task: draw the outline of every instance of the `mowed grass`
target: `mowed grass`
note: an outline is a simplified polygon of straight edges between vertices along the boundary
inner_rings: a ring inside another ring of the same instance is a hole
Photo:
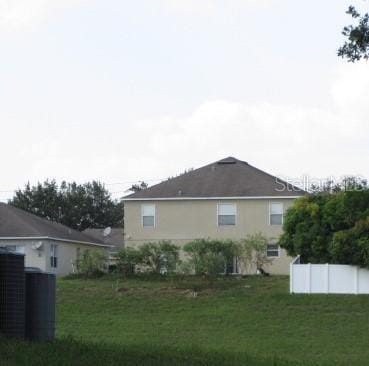
[[[161,278],[143,277],[125,280],[112,277],[105,277],[97,280],[69,279],[58,280],[57,299],[57,341],[48,343],[10,342],[0,341],[0,365],[83,365],[187,365],[249,365],[262,366],[307,365],[369,365],[369,296],[331,295],[289,295],[287,277],[223,277],[210,281],[200,278]]]

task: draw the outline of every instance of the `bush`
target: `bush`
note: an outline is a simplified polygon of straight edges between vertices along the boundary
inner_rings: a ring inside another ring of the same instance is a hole
[[[299,255],[304,262],[323,263],[356,264],[365,265],[367,261],[367,255],[364,248],[367,237],[364,229],[360,229],[369,214],[369,189],[353,191],[343,191],[336,193],[322,193],[300,198],[296,200],[286,213],[283,226],[283,233],[278,243],[292,256]]]
[[[135,271],[137,265],[141,264],[143,259],[141,250],[130,247],[121,249],[116,256],[117,261],[116,264],[116,268],[117,272],[127,276],[134,275]]]
[[[339,231],[334,234],[329,250],[332,256],[332,262],[335,263],[357,265],[369,268],[369,216],[366,219],[358,221],[352,229]]]
[[[100,250],[83,250],[81,258],[78,263],[78,273],[84,276],[89,277],[98,277],[102,275],[106,272],[107,266],[107,262],[108,258],[106,253]]]
[[[198,239],[186,244],[183,249],[189,257],[189,262],[192,267],[195,274],[198,275],[206,275],[211,276],[222,273],[227,273],[227,264],[234,260],[232,259],[240,254],[240,245],[232,240],[220,240]]]
[[[266,264],[270,263],[270,259],[267,256],[267,251],[268,239],[261,233],[257,233],[252,235],[249,235],[244,239],[241,242],[243,249],[242,257],[245,264],[248,268],[255,267],[255,269],[263,272]]]
[[[171,273],[175,271],[179,260],[179,248],[173,244],[169,241],[164,241],[144,243],[139,249],[142,257],[142,264],[146,266],[151,273],[160,274]]]

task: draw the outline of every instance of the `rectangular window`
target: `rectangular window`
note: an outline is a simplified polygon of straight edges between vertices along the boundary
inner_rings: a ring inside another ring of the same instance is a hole
[[[270,205],[270,215],[269,222],[270,220],[270,225],[282,225],[283,221],[283,203],[273,202],[271,202]]]
[[[145,227],[154,227],[155,225],[155,205],[149,204],[151,205],[142,205],[142,225]]]
[[[25,247],[21,245],[7,245],[6,244],[5,249],[11,252],[19,253],[21,254],[25,254]]]
[[[218,222],[218,226],[232,226],[236,225],[236,204],[218,204],[218,210],[217,214]]]
[[[280,249],[279,245],[275,244],[268,244],[267,247],[267,257],[270,258],[278,258],[280,255]]]
[[[50,249],[50,264],[51,268],[57,268],[58,266],[58,246],[54,244],[51,244]]]

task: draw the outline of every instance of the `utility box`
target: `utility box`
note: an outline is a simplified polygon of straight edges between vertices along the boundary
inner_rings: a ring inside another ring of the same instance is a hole
[[[25,335],[25,280],[24,259],[24,255],[0,249],[0,337],[23,339]]]
[[[54,339],[55,333],[55,308],[56,286],[56,281],[55,274],[44,272],[37,268],[25,268],[26,290],[26,307],[25,330],[25,336],[28,340],[45,341]]]

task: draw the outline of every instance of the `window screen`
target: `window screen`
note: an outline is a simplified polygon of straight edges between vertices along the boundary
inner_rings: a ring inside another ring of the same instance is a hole
[[[282,203],[278,203],[272,202],[270,205],[270,225],[282,225],[283,221],[283,205]]]
[[[221,226],[235,225],[236,223],[236,205],[234,204],[219,204],[218,207],[218,225]]]

